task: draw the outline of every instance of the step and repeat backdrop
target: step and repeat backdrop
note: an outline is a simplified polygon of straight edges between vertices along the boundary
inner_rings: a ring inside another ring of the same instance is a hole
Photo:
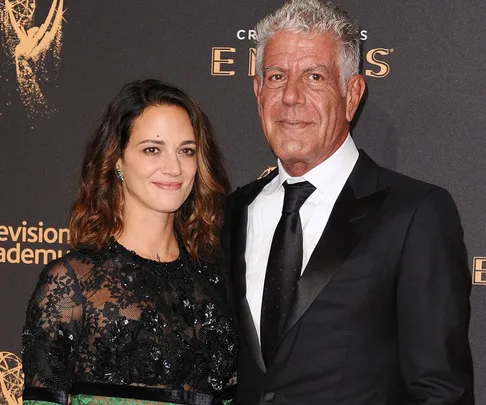
[[[252,88],[252,77],[255,71],[254,26],[261,17],[283,4],[282,0],[197,1],[179,0],[0,0],[0,400],[0,404],[21,404],[21,380],[20,339],[27,302],[43,266],[68,251],[67,213],[76,192],[83,147],[103,109],[124,83],[138,79],[158,78],[178,85],[195,97],[212,120],[225,156],[233,187],[249,182],[276,162],[262,135]],[[471,343],[474,357],[477,404],[486,404],[486,137],[486,89],[483,81],[486,76],[486,6],[483,0],[446,1],[442,0],[414,1],[343,0],[340,4],[360,21],[363,46],[363,72],[368,86],[366,96],[353,130],[356,143],[382,165],[446,188],[452,193],[462,216],[473,281],[472,296]]]

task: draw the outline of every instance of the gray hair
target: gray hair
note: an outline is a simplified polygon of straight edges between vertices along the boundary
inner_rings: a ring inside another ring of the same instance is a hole
[[[337,57],[337,62],[340,72],[341,91],[344,97],[346,93],[347,81],[354,75],[359,73],[360,61],[360,34],[358,24],[349,17],[347,13],[331,3],[318,0],[290,0],[274,13],[263,18],[256,26],[256,73],[262,80],[263,76],[263,56],[265,45],[277,32],[284,31],[309,36],[321,33],[330,33],[336,36],[339,42]]]

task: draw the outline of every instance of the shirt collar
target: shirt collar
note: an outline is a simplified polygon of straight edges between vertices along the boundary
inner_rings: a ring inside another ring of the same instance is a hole
[[[337,197],[355,165],[359,156],[358,149],[349,133],[345,140],[336,152],[324,161],[300,177],[291,177],[285,170],[280,160],[278,160],[278,176],[268,184],[267,191],[268,194],[275,194],[287,179],[291,183],[303,181],[309,181],[320,193]]]

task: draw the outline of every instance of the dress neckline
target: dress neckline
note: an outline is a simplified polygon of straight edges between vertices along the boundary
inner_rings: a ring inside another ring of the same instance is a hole
[[[185,250],[183,246],[179,242],[179,254],[177,258],[172,261],[159,261],[143,257],[138,254],[134,251],[129,249],[115,240],[111,243],[110,250],[115,250],[126,255],[127,255],[138,262],[146,264],[152,267],[172,267],[176,266],[182,262],[185,258]]]

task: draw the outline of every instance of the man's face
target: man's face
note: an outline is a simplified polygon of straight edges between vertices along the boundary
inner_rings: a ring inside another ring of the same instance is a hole
[[[349,123],[352,119],[364,90],[364,79],[359,75],[353,76],[348,83],[346,95],[342,95],[340,83],[340,73],[336,60],[338,47],[336,38],[331,34],[320,34],[310,37],[288,32],[279,32],[267,42],[263,57],[263,78],[254,77],[254,88],[259,108],[259,113],[266,138],[274,153],[282,162],[289,174],[296,176],[301,175],[316,166],[334,153],[346,138],[349,128]]]

